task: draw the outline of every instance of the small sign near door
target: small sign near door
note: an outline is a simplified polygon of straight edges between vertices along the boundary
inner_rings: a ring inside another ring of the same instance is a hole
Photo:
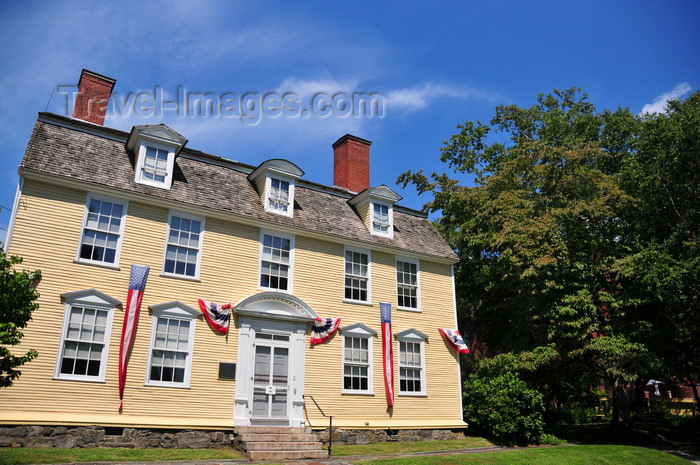
[[[266,387],[266,394],[270,395],[274,395],[276,394],[276,390],[275,386],[271,386],[269,385],[267,386]]]

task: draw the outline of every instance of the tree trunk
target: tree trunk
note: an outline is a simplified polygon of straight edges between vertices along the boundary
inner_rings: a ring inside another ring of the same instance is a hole
[[[612,405],[612,415],[611,424],[626,427],[631,427],[629,404],[629,392],[627,388],[627,382],[619,378],[618,378],[614,381]]]
[[[698,390],[698,386],[694,379],[689,377],[688,378],[689,383],[693,389],[693,393],[695,398],[696,405],[696,409],[695,410],[698,415],[700,415],[700,396]]]

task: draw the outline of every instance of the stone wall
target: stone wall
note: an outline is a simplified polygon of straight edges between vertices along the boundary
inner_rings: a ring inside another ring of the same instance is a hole
[[[433,430],[423,429],[380,430],[364,429],[347,430],[339,428],[333,428],[333,444],[351,445],[356,444],[368,444],[376,442],[407,442],[460,439],[465,437],[464,430],[455,430],[437,429]],[[330,436],[328,428],[318,434],[325,445],[328,445]]]
[[[0,447],[34,447],[77,448],[105,447],[140,448],[212,448],[231,447],[231,436],[230,432],[214,431],[182,430],[166,430],[123,428],[120,434],[106,434],[121,430],[113,428],[106,430],[100,426],[73,427],[59,426],[16,426],[14,427],[0,427]]]
[[[105,447],[140,448],[218,448],[233,447],[233,432],[215,431],[120,428],[106,428],[99,426],[69,427],[63,426],[13,426],[0,428],[0,447],[34,447],[77,448]],[[367,444],[377,442],[403,442],[460,439],[465,438],[463,430],[349,430],[333,428],[333,444]],[[323,443],[328,446],[330,435],[328,429],[318,432]]]

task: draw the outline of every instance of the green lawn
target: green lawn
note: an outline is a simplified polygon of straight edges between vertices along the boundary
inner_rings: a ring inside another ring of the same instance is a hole
[[[61,449],[51,448],[0,448],[0,465],[17,465],[57,463],[95,462],[115,461],[119,462],[140,461],[138,462],[155,461],[202,460],[228,460],[241,459],[242,455],[231,449],[141,449],[107,448]]]
[[[592,465],[620,464],[629,465],[688,465],[688,461],[670,454],[651,449],[639,447],[614,445],[582,445],[580,446],[566,446],[530,448],[501,452],[412,457],[402,457],[386,459],[364,460],[353,462],[358,465],[459,465],[467,463],[474,463],[490,465]]]
[[[466,438],[457,440],[421,441],[415,442],[389,442],[375,443],[363,445],[333,445],[332,450],[332,456],[371,455],[381,455],[405,453],[462,449],[492,446],[495,445],[482,437],[467,437]]]

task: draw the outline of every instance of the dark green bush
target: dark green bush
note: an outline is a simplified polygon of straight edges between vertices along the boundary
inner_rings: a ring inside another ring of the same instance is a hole
[[[490,438],[495,442],[507,445],[539,444],[543,434],[543,415],[544,409],[542,393],[530,388],[514,373],[505,373],[494,377],[484,378],[473,375],[465,382],[464,403],[464,416],[471,429]]]

